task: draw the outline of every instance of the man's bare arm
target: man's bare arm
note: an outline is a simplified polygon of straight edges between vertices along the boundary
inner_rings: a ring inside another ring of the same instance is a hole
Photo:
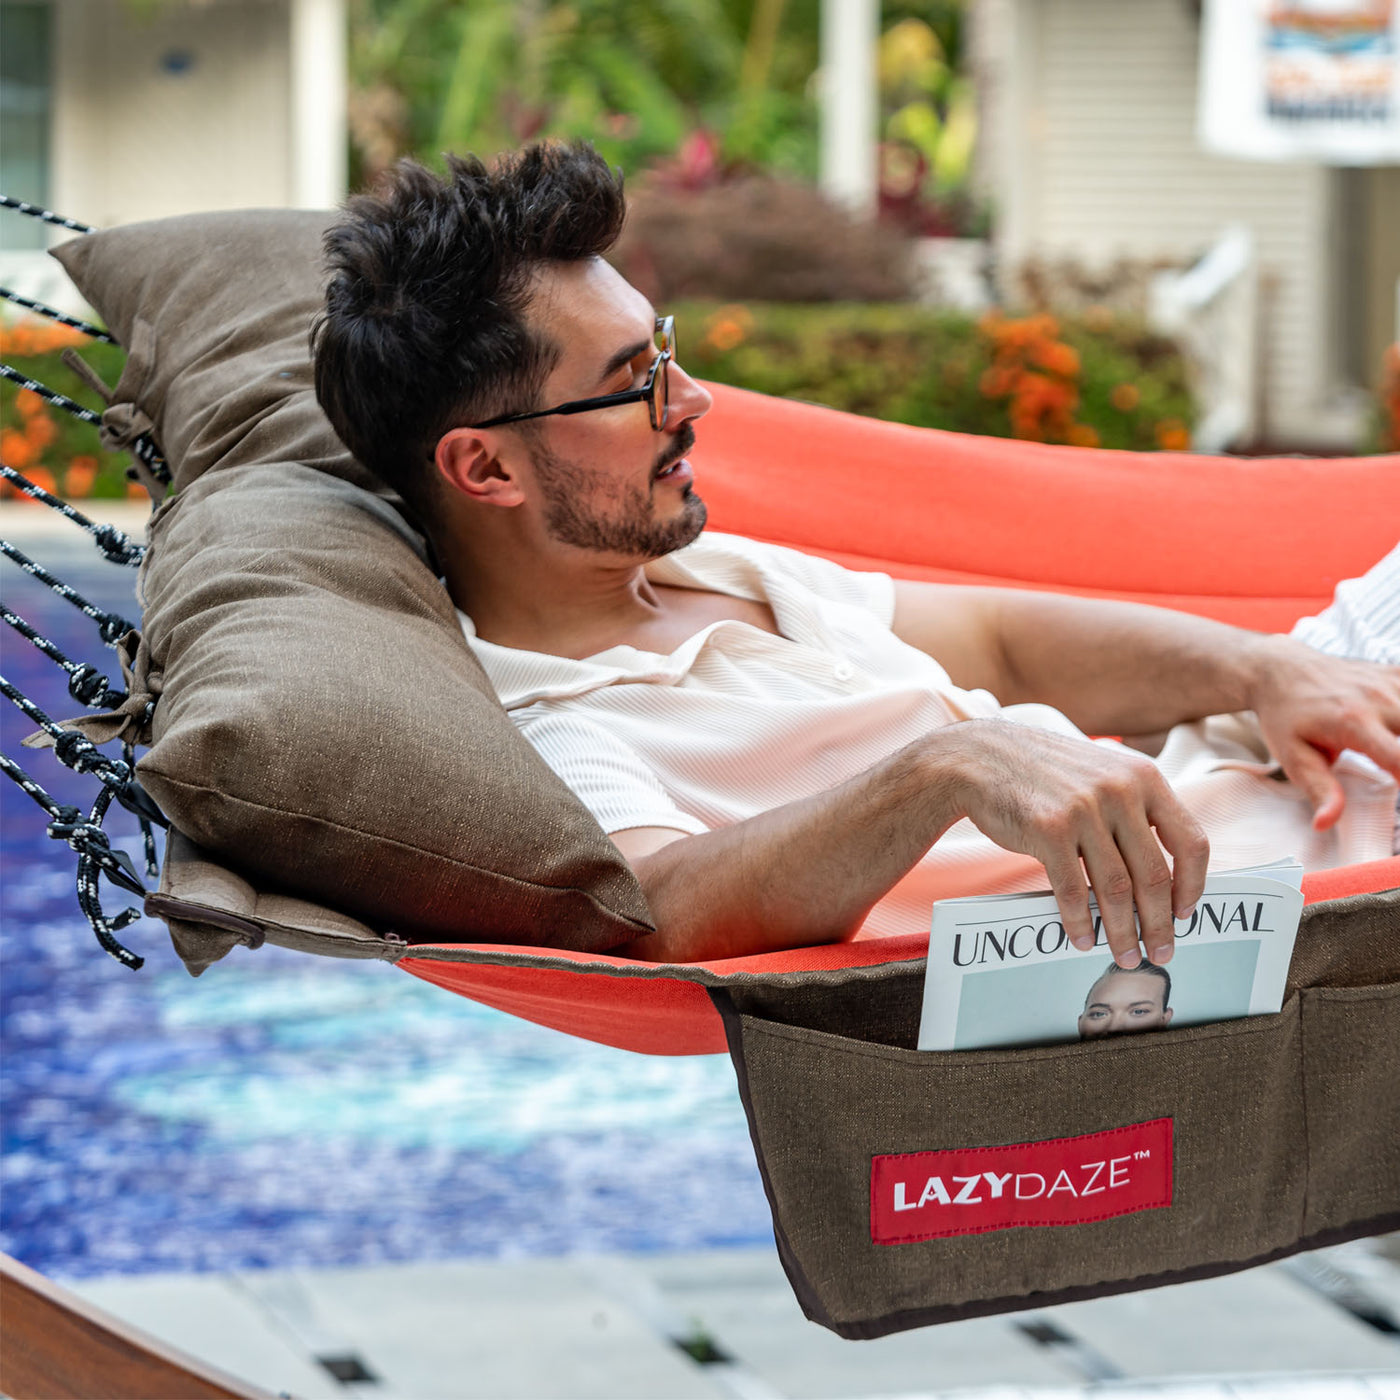
[[[951,587],[904,581],[896,583],[895,634],[937,659],[958,685],[988,689],[1004,704],[1036,702],[1054,705],[1088,733],[1148,732],[1209,715],[1246,708],[1251,684],[1263,660],[1259,649],[1270,640],[1259,634],[1165,609],[1107,600],[1093,600],[1031,591]]]
[[[1216,713],[1255,710],[1268,743],[1288,774],[1310,797],[1320,830],[1336,822],[1344,799],[1330,765],[1346,747],[1364,753],[1400,780],[1400,669],[1325,656],[1286,637],[1260,634],[1165,609],[1015,590],[956,588],[898,582],[895,633],[940,661],[958,685],[988,688],[1005,704],[1033,701],[1054,705],[1088,733],[1146,734]]]
[[[972,720],[934,731],[841,786],[711,833],[673,838],[654,830],[622,832],[613,837],[641,880],[659,930],[627,946],[631,955],[658,961],[705,960],[839,939],[855,931],[869,910],[958,818],[968,816],[992,841],[1042,860],[1063,912],[1067,931],[1079,947],[1092,944],[1087,881],[1097,894],[1110,947],[1128,967],[1139,961],[1133,902],[1141,913],[1143,945],[1155,962],[1170,957],[1173,916],[1190,911],[1203,888],[1208,853],[1205,835],[1150,762],[1138,756],[996,720]]]

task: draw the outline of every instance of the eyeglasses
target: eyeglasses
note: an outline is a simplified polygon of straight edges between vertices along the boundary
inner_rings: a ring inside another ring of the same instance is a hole
[[[644,401],[648,404],[653,431],[660,431],[665,424],[668,407],[668,367],[675,354],[674,318],[668,315],[657,319],[655,324],[658,353],[650,368],[645,384],[641,387],[603,396],[572,401],[544,410],[504,415],[470,426],[484,428],[556,415],[568,415]]]

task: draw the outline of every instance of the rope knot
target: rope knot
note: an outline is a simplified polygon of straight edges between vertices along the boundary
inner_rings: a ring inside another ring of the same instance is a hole
[[[73,730],[64,730],[54,740],[55,754],[62,763],[80,773],[86,774],[111,762],[82,734]]]
[[[131,628],[130,624],[118,615],[108,613],[98,623],[100,637],[104,644],[114,647],[117,643]]]
[[[140,562],[145,552],[145,547],[132,541],[126,534],[110,524],[102,524],[91,532],[105,558],[111,563],[130,566]]]
[[[74,842],[77,831],[87,824],[80,809],[71,805],[61,805],[56,808],[54,816],[47,829],[48,834],[53,838],[66,841],[76,849]]]
[[[68,688],[71,696],[80,703],[91,708],[112,709],[119,705],[127,698],[125,692],[113,689],[107,676],[97,667],[87,662],[74,667],[69,676]]]

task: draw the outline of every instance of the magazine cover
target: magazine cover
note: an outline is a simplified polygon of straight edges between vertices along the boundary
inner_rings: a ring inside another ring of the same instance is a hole
[[[1117,966],[1108,947],[1096,903],[1090,903],[1097,943],[1081,952],[1068,941],[1053,894],[1049,892],[942,900],[934,906],[918,1049],[956,1050],[1045,1044],[1139,1033],[1279,1011],[1302,907],[1302,865],[1290,859],[1272,865],[1211,875],[1193,915],[1175,923],[1175,955],[1164,968],[1144,962],[1131,970]]]

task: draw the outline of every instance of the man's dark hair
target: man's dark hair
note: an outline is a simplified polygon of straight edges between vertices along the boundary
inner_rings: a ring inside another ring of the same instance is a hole
[[[1166,967],[1155,964],[1144,958],[1137,965],[1130,968],[1124,967],[1115,962],[1110,963],[1095,980],[1086,996],[1085,1005],[1086,1011],[1095,989],[1105,978],[1115,974],[1149,974],[1160,979],[1163,984],[1163,995],[1162,1006],[1163,1012],[1168,1008],[1171,990],[1171,977]]]
[[[448,157],[445,179],[408,159],[395,167],[379,192],[353,197],[324,239],[330,276],[325,308],[312,334],[317,398],[339,436],[358,459],[415,506],[425,502],[431,453],[443,432],[494,416],[535,409],[542,382],[557,361],[559,348],[524,322],[533,271],[543,263],[580,261],[605,252],[617,239],[625,216],[621,179],[590,146],[540,143],[486,165],[475,157]]]

